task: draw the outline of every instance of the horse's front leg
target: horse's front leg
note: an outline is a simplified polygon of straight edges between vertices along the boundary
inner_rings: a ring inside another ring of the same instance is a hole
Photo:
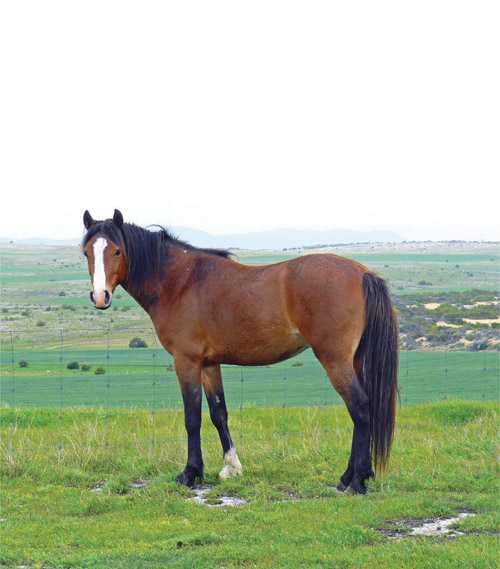
[[[186,468],[176,479],[177,484],[193,487],[196,479],[202,480],[203,476],[203,463],[201,447],[201,424],[202,418],[201,414],[202,398],[201,365],[183,356],[174,356],[174,364],[180,385],[184,403],[185,421],[185,426],[188,438],[188,455]]]
[[[242,474],[242,467],[232,441],[228,425],[228,415],[223,386],[220,365],[211,365],[203,367],[202,376],[203,385],[209,406],[211,419],[219,434],[224,456],[224,466],[219,475],[219,479],[224,480]]]

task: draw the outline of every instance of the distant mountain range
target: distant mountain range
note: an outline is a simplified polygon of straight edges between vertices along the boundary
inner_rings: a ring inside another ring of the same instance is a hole
[[[376,230],[361,231],[338,229],[324,231],[285,229],[239,234],[213,235],[204,231],[185,227],[170,227],[171,231],[175,236],[196,246],[203,247],[251,249],[249,250],[296,248],[305,246],[376,242],[401,242],[406,239],[393,231]],[[21,239],[5,238],[0,238],[1,243],[60,245],[77,245],[81,242],[81,238],[77,239],[59,240],[40,238]]]

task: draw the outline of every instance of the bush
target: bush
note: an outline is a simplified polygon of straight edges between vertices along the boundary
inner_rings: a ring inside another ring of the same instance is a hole
[[[91,369],[91,365],[89,364],[82,364],[81,366],[81,370],[84,371],[89,371]]]
[[[130,342],[129,344],[129,348],[147,348],[148,346],[146,342],[140,338],[139,337],[134,337]]]
[[[46,323],[40,320],[40,322],[39,320],[36,324],[36,326],[41,327],[47,326],[46,325]]]
[[[106,372],[105,368],[101,366],[99,366],[95,369],[94,374],[99,375],[105,374]]]
[[[80,366],[79,365],[77,361],[73,361],[73,362],[68,363],[66,367],[71,370],[74,369],[79,369]]]
[[[66,296],[66,293],[64,291],[60,291],[62,292],[59,292],[59,296],[62,297]]]
[[[25,360],[21,360],[18,362],[20,367],[23,368],[29,367],[28,366],[28,362]]]

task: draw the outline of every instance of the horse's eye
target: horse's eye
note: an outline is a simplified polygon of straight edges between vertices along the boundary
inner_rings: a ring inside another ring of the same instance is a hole
[[[121,254],[121,249],[119,249],[115,252],[115,256],[120,256]]]

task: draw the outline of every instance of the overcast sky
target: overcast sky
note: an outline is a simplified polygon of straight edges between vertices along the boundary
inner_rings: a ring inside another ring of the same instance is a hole
[[[500,105],[500,2],[445,1],[393,2],[277,1],[84,2],[39,0],[3,2],[0,11],[0,139],[0,236],[68,238],[81,236],[83,211],[88,208],[96,219],[108,217],[119,207],[126,220],[141,224],[184,225],[220,234],[279,228],[393,229],[409,239],[500,239],[499,209]]]

